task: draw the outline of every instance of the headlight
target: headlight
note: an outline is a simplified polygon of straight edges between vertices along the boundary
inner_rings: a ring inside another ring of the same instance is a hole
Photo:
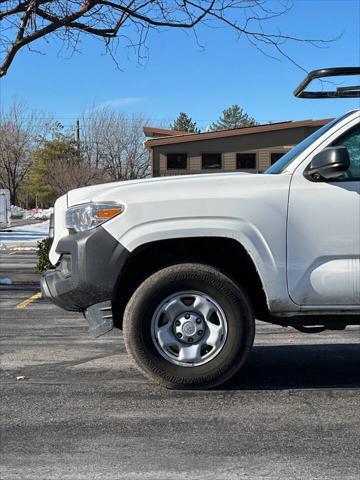
[[[66,228],[77,232],[84,231],[94,228],[102,224],[108,220],[124,212],[125,206],[117,203],[89,203],[69,208],[66,212]]]

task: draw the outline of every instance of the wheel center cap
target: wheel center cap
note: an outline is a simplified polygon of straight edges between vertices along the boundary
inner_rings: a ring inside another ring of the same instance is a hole
[[[182,330],[185,335],[188,336],[194,335],[196,331],[196,327],[192,321],[186,321],[182,326]]]
[[[205,332],[206,327],[203,319],[201,315],[194,312],[185,312],[178,316],[173,325],[174,331],[175,336],[181,341],[185,343],[195,343],[200,340],[203,336]]]

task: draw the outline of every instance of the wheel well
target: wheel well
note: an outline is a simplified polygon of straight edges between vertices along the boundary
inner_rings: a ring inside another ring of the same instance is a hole
[[[262,284],[251,257],[240,243],[233,239],[217,237],[203,237],[199,238],[174,239],[157,241],[140,246],[132,252],[119,278],[114,290],[113,306],[114,314],[114,323],[118,328],[122,328],[122,318],[125,307],[133,293],[145,278],[160,269],[175,263],[188,262],[200,262],[216,267],[228,276],[245,290],[250,299],[255,312],[256,318],[260,319],[268,314],[266,299]]]

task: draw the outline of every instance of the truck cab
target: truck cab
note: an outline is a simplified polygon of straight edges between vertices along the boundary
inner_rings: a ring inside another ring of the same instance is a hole
[[[255,318],[310,333],[328,329],[340,329],[360,321],[360,110],[353,110],[332,121],[303,141],[262,174],[229,173],[159,178],[104,184],[72,190],[56,201],[54,213],[54,233],[50,256],[54,268],[44,274],[41,281],[43,294],[64,309],[84,312],[89,324],[90,333],[98,337],[115,327],[122,328],[127,349],[145,375],[170,388],[208,388],[221,384],[241,369],[252,347],[255,333]],[[327,76],[360,74],[359,68],[312,71],[294,94],[308,98],[324,97],[324,92],[310,92],[305,89],[313,79]],[[328,97],[359,97],[359,86],[328,92]]]

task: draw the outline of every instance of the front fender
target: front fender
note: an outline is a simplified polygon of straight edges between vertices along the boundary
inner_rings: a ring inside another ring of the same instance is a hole
[[[285,247],[283,251],[283,258],[279,258],[279,250],[274,251],[265,237],[256,226],[241,218],[209,216],[204,217],[199,216],[171,219],[156,219],[132,226],[120,234],[113,222],[103,225],[112,235],[117,236],[117,240],[130,252],[143,245],[157,241],[184,238],[207,237],[221,237],[233,239],[239,242],[249,255],[253,262],[261,280],[270,310],[273,304],[282,312],[289,301],[286,285],[286,266]]]

